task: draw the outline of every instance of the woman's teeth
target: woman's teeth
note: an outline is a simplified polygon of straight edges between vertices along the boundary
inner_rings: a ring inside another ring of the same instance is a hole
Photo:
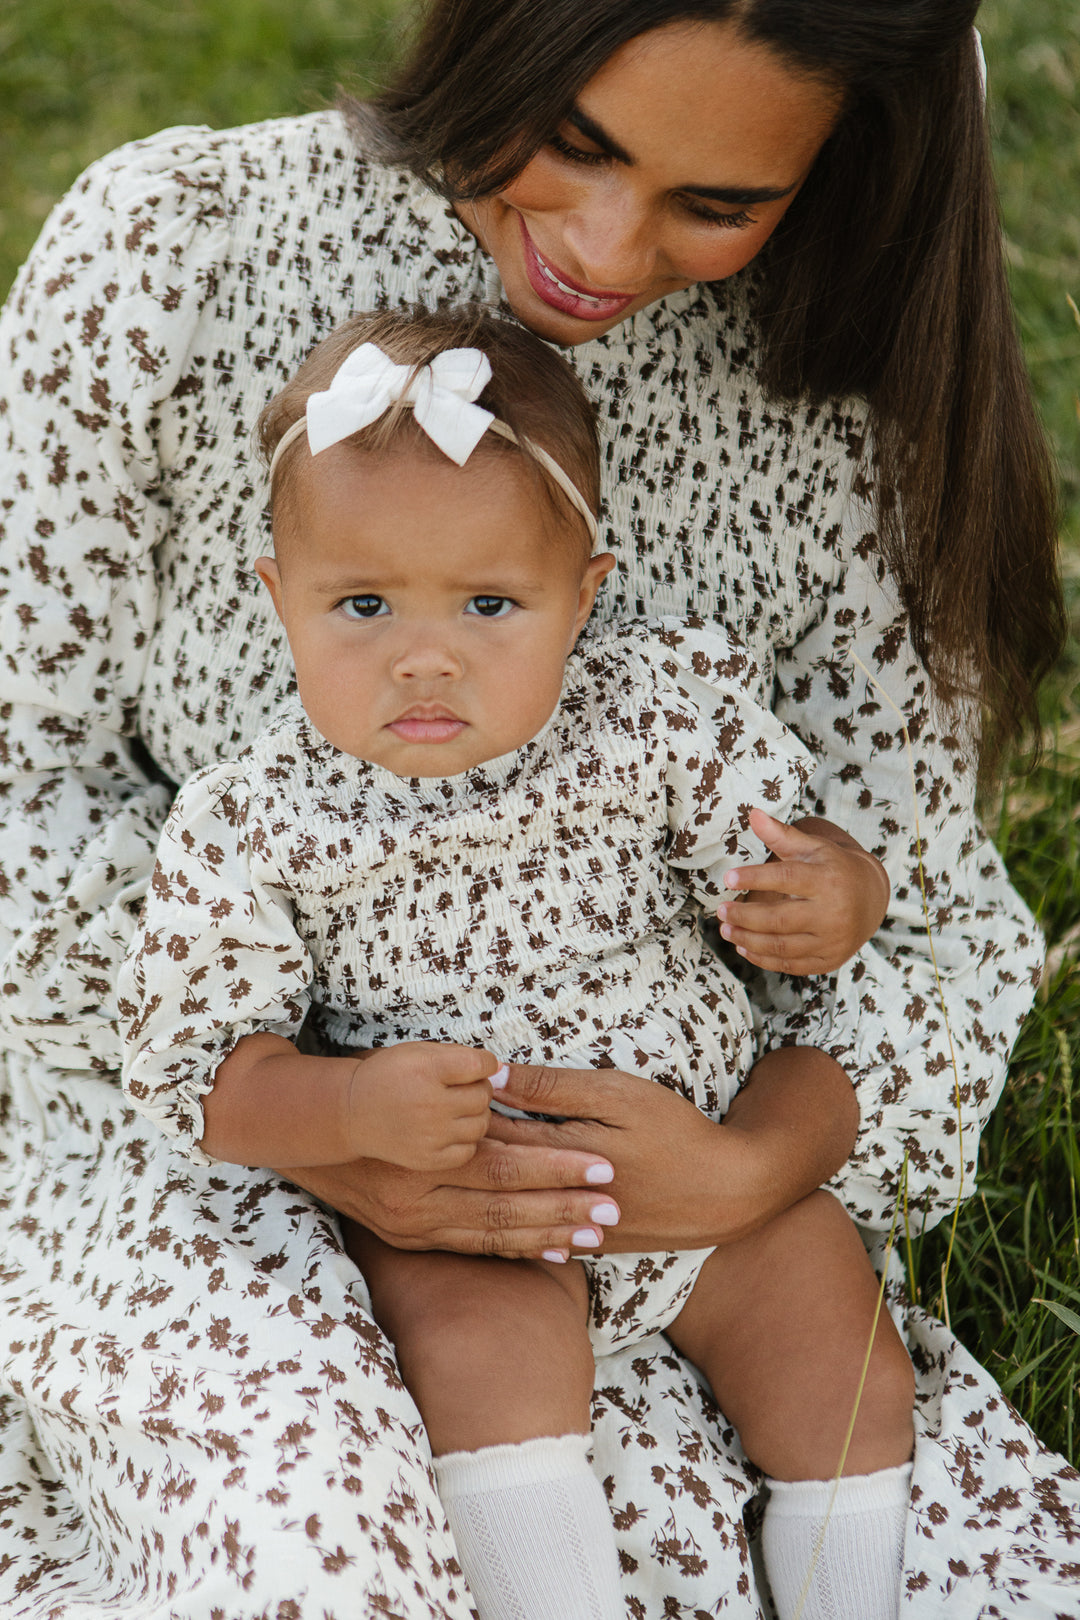
[[[571,297],[599,308],[614,301],[612,298],[602,299],[588,295],[575,288],[563,283],[553,272],[537,251],[536,256],[537,262],[543,274],[552,284]]]

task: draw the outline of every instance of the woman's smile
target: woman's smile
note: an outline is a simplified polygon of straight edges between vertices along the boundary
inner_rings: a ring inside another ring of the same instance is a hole
[[[566,271],[556,269],[538,249],[530,234],[524,216],[519,216],[526,274],[531,287],[538,297],[553,308],[578,319],[608,322],[618,319],[634,300],[634,292],[617,293],[587,290],[571,281]]]

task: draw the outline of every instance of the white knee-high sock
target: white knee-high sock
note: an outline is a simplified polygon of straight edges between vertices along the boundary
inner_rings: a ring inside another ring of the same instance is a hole
[[[612,1522],[600,1482],[589,1467],[586,1435],[570,1434],[443,1455],[433,1461],[438,1487],[456,1542],[459,1559],[482,1620],[625,1620]]]
[[[866,1475],[842,1477],[830,1512],[834,1481],[768,1482],[770,1495],[762,1527],[762,1553],[779,1620],[840,1620],[897,1620],[900,1604],[905,1522],[909,1499],[912,1467],[910,1463]],[[807,1577],[827,1514],[820,1552],[807,1587]],[[801,1611],[798,1606],[806,1585]]]

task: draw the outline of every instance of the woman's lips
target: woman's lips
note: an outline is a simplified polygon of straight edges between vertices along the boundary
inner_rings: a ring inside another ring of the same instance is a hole
[[[526,273],[531,289],[549,306],[576,318],[589,321],[609,321],[619,316],[633,301],[635,294],[606,294],[594,293],[573,284],[562,271],[558,271],[541,256],[531,238],[523,216],[519,215]]]

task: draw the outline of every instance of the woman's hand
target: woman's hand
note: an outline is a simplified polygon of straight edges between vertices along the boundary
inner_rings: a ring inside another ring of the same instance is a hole
[[[721,936],[735,945],[740,955],[762,969],[798,976],[836,972],[874,935],[887,913],[891,887],[883,864],[836,825],[816,817],[786,825],[756,808],[750,815],[751,828],[772,853],[765,864],[734,869],[724,876],[729,887],[752,892],[718,907]]]
[[[845,1162],[854,1143],[859,1117],[853,1088],[844,1071],[827,1055],[811,1048],[788,1047],[766,1054],[757,1064],[720,1125],[709,1120],[679,1094],[640,1075],[611,1070],[588,1071],[512,1065],[501,1100],[527,1110],[572,1116],[557,1124],[492,1116],[487,1137],[511,1145],[539,1144],[602,1155],[616,1170],[611,1187],[621,1218],[603,1234],[607,1252],[659,1251],[720,1245],[748,1234],[822,1184]]]
[[[489,1137],[481,1140],[468,1165],[441,1176],[409,1170],[376,1159],[360,1159],[348,1164],[279,1169],[278,1173],[361,1224],[395,1248],[417,1250],[437,1249],[510,1258],[564,1255],[574,1248],[599,1247],[604,1231],[593,1211],[619,1213],[608,1192],[613,1167],[601,1154],[564,1147],[507,1144]]]

